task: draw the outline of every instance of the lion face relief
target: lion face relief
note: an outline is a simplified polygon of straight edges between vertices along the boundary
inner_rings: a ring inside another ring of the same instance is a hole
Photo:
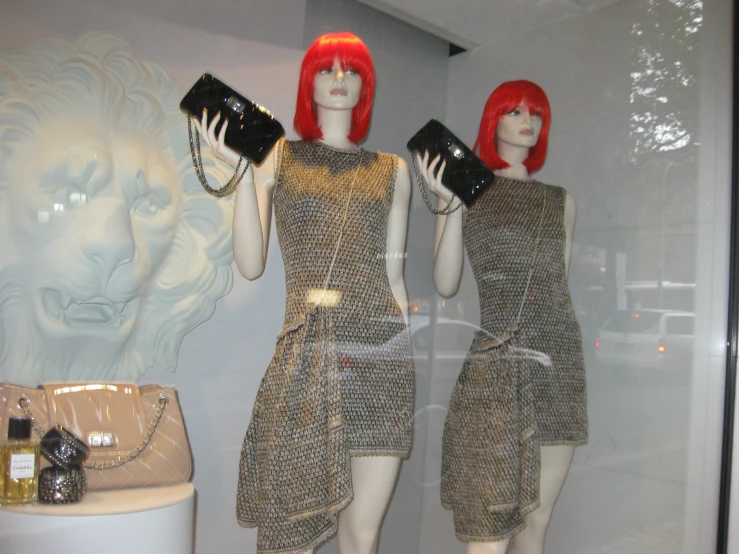
[[[160,68],[136,61],[126,45],[111,35],[90,34],[74,42],[46,41],[27,49],[0,57],[0,254],[0,362],[8,382],[33,385],[43,381],[109,379],[134,380],[154,364],[174,371],[182,337],[213,314],[216,300],[230,289],[232,256],[230,230],[231,203],[210,198],[200,186],[190,161],[185,118],[177,108],[184,90]],[[212,183],[222,183],[227,179],[211,162],[203,160]]]

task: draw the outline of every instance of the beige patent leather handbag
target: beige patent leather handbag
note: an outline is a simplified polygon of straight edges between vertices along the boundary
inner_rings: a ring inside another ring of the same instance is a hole
[[[155,385],[136,386],[130,383],[102,383],[60,383],[44,384],[35,389],[0,383],[0,436],[7,437],[8,417],[30,417],[34,419],[34,429],[39,438],[53,425],[61,425],[87,444],[92,450],[84,465],[88,481],[88,490],[102,490],[178,484],[189,480],[192,466],[191,454],[175,389]]]

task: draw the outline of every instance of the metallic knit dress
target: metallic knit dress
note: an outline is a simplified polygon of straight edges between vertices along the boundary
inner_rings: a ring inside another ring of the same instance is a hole
[[[526,514],[539,506],[540,464],[540,445],[583,445],[587,440],[586,384],[580,331],[569,294],[565,264],[565,241],[564,216],[566,191],[560,187],[500,177],[466,213],[463,221],[464,242],[478,287],[481,312],[481,329],[476,334],[452,394],[443,437],[441,496],[443,506],[453,510],[457,538],[470,542],[491,542],[511,537],[526,528]],[[520,321],[515,326],[525,296]],[[530,268],[534,268],[527,288]]]
[[[260,385],[242,450],[237,498],[237,520],[244,527],[258,527],[257,552],[299,553],[315,547],[336,532],[337,513],[352,501],[351,456],[407,456],[410,448],[414,384],[409,338],[402,312],[391,290],[386,269],[386,243],[388,218],[393,196],[398,160],[394,155],[334,149],[318,142],[284,142],[280,145],[274,193],[275,222],[285,267],[287,298],[284,327],[278,337],[275,354]],[[327,292],[323,292],[339,238],[348,201],[350,206]]]

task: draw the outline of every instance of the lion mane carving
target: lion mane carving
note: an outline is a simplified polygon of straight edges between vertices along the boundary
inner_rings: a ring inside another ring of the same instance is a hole
[[[185,89],[157,65],[137,61],[126,43],[110,34],[95,33],[81,36],[77,41],[46,40],[0,55],[0,304],[0,365],[8,382],[33,386],[44,381],[135,380],[152,366],[174,371],[183,336],[213,315],[217,300],[229,291],[232,283],[231,202],[210,197],[202,188],[193,169],[189,150],[186,119],[178,108]],[[205,170],[214,186],[222,185],[229,177],[204,153]]]

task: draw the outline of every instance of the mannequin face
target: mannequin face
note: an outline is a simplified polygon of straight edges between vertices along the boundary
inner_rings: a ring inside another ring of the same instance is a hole
[[[500,117],[496,132],[496,139],[498,144],[503,144],[515,147],[519,147],[530,148],[536,145],[542,128],[542,120],[541,116],[535,113],[530,113],[529,109],[522,104]]]
[[[362,78],[352,68],[343,68],[339,60],[335,58],[332,68],[319,71],[314,78],[313,99],[317,106],[334,110],[351,110],[359,103],[362,85]]]

